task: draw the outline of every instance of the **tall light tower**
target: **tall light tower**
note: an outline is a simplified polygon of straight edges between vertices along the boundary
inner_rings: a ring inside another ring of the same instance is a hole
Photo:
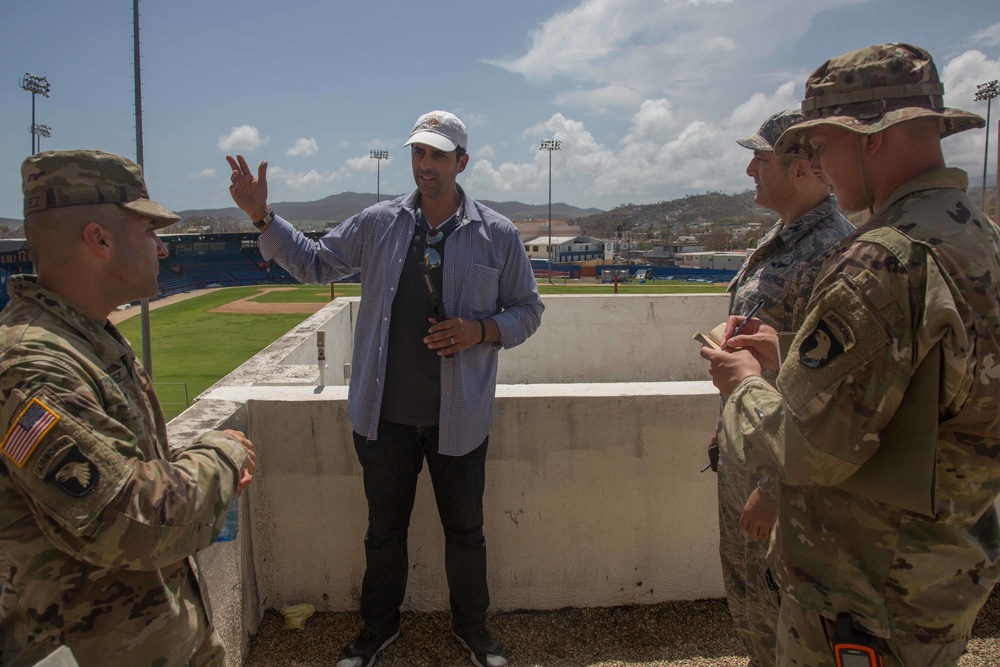
[[[389,155],[387,150],[372,149],[370,152],[371,159],[375,159],[377,162],[377,188],[376,203],[378,203],[380,199],[380,162],[384,159],[388,159]]]
[[[986,180],[987,174],[990,120],[991,101],[1000,95],[1000,86],[998,86],[998,79],[977,85],[977,91],[974,97],[974,101],[987,101],[986,134],[984,153],[983,184],[983,199],[982,207],[987,216],[986,207],[987,198],[986,189]],[[998,191],[998,212],[1000,212],[1000,191]]]
[[[539,149],[548,151],[549,157],[548,192],[548,278],[550,285],[552,282],[552,267],[553,259],[552,236],[552,152],[557,151],[561,149],[561,141],[557,140],[543,140]]]
[[[40,138],[42,137],[51,138],[51,127],[43,124],[33,124],[33,134],[37,136],[37,152],[41,152],[40,143]]]
[[[36,108],[35,99],[36,95],[40,94],[47,98],[49,97],[50,85],[45,76],[35,76],[27,72],[19,82],[22,89],[32,93],[31,152],[33,156],[36,152],[36,136],[35,132],[36,124]]]

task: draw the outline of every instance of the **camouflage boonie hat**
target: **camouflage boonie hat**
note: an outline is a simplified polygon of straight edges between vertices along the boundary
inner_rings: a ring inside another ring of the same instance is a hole
[[[860,49],[827,61],[807,79],[805,97],[801,105],[805,120],[782,135],[775,147],[777,152],[788,152],[793,145],[800,144],[800,151],[810,152],[807,141],[803,141],[803,131],[822,124],[833,125],[861,134],[875,134],[899,123],[923,117],[938,118],[941,138],[966,130],[985,127],[985,121],[979,115],[956,109],[945,108],[943,100],[944,88],[930,54],[925,50],[908,44],[890,43]]]
[[[153,218],[155,229],[165,227],[178,221],[180,217],[149,198],[141,167],[127,158],[97,150],[78,150],[74,151],[52,151],[40,153],[27,158],[22,165],[22,184],[25,216],[31,213],[60,207],[99,204],[116,204],[142,215]]]
[[[762,124],[756,134],[743,137],[736,140],[739,145],[752,150],[769,152],[774,150],[774,146],[783,132],[792,126],[802,122],[803,116],[799,109],[788,109],[772,115]]]

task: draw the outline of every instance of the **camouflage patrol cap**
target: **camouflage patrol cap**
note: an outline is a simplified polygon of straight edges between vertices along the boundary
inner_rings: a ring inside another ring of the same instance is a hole
[[[153,218],[157,230],[179,221],[180,217],[149,198],[141,167],[127,158],[114,154],[96,150],[42,152],[27,158],[22,165],[22,187],[24,195],[24,215],[58,207],[100,204],[116,204],[142,215]]]
[[[790,127],[803,121],[803,115],[799,109],[788,109],[772,115],[762,124],[756,134],[743,137],[736,140],[739,145],[752,150],[769,152],[774,150],[774,146],[781,134]]]
[[[775,147],[778,152],[787,152],[795,144],[803,144],[803,131],[819,125],[834,125],[861,134],[875,134],[899,123],[919,118],[932,117],[938,119],[941,138],[966,130],[984,127],[985,122],[979,115],[956,109],[945,108],[943,100],[944,88],[930,54],[925,50],[908,44],[890,43],[860,49],[827,61],[807,79],[805,97],[801,105],[805,120],[782,135]]]

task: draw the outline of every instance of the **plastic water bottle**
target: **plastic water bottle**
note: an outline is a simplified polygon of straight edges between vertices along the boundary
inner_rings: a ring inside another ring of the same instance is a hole
[[[238,497],[234,497],[229,507],[227,512],[223,529],[217,538],[215,542],[227,542],[235,539],[238,531]]]

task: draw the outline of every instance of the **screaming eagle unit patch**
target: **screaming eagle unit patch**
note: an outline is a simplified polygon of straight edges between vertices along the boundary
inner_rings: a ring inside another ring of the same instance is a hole
[[[846,320],[834,311],[830,310],[820,317],[813,330],[803,341],[799,348],[799,360],[801,364],[811,368],[820,368],[842,354],[850,350],[855,344],[855,336]]]

